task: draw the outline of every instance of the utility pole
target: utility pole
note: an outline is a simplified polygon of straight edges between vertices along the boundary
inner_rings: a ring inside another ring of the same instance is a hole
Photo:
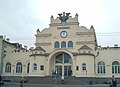
[[[86,71],[86,87],[88,82],[87,79],[87,69]]]

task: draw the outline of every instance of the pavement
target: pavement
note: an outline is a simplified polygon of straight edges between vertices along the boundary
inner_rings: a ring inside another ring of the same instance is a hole
[[[86,85],[70,85],[66,84],[68,85],[64,84],[30,84],[24,83],[22,87],[109,87],[109,84],[100,84]],[[21,87],[20,83],[6,82],[5,83],[3,87]],[[120,87],[120,84],[118,84],[117,87]]]

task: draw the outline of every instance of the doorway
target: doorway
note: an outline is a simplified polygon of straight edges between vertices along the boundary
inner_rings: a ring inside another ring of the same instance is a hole
[[[62,54],[58,54],[55,58],[55,73],[60,76],[64,75],[65,76],[71,76],[72,72],[71,65],[72,67],[72,59],[70,55],[66,53],[60,53]]]

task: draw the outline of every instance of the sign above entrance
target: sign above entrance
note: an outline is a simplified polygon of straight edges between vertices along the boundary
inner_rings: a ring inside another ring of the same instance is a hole
[[[57,29],[70,29],[70,27],[57,27]]]

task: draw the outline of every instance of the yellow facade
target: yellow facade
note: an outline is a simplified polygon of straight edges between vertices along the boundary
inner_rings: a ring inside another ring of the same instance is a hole
[[[7,45],[6,43],[6,48],[3,48],[7,51],[5,53],[6,55],[3,60],[3,71],[2,75],[7,76],[42,76],[40,77],[47,76],[52,76],[53,74],[57,74],[61,76],[63,75],[65,76],[86,77],[110,77],[114,74],[116,77],[120,77],[120,56],[119,51],[120,53],[120,48],[118,47],[98,47],[94,28],[92,25],[89,30],[84,26],[79,26],[78,18],[78,14],[76,14],[75,17],[68,16],[68,18],[65,22],[61,20],[60,21],[60,17],[54,18],[52,15],[50,19],[50,24],[49,28],[46,28],[41,31],[38,29],[36,32],[36,37],[35,48],[33,49],[28,50],[24,49],[19,49],[19,52],[17,47],[9,43]],[[65,14],[61,18],[67,17]]]

